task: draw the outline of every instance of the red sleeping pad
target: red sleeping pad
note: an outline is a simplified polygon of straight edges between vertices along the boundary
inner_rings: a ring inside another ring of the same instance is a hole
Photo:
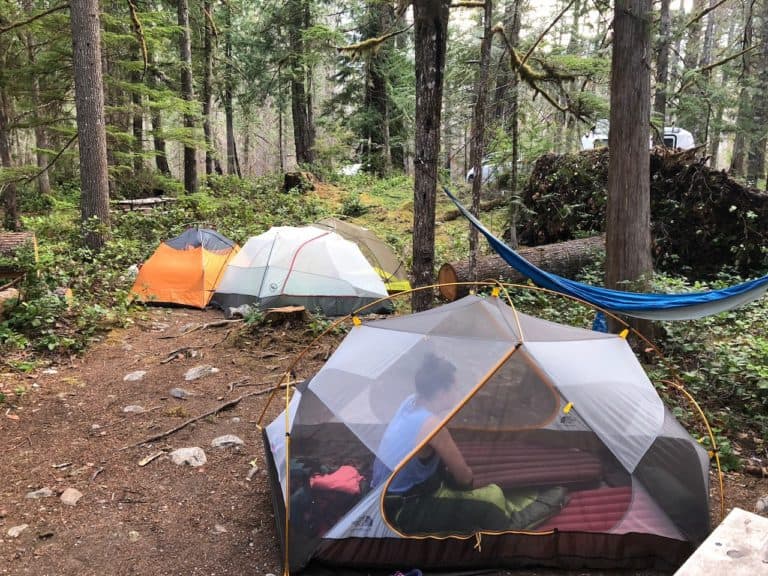
[[[573,492],[568,503],[557,516],[551,518],[536,528],[537,532],[555,529],[563,531],[575,531],[608,532],[624,517],[630,505],[632,498],[632,489],[630,485],[621,487],[605,487],[597,489]]]
[[[559,448],[520,443],[465,442],[460,444],[460,450],[474,473],[475,485],[483,485],[495,482],[504,489],[527,487],[582,485],[586,483],[599,482],[602,476],[602,466],[599,458],[588,452],[571,448]]]

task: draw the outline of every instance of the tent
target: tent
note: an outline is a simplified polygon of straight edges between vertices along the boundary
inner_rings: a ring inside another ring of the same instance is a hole
[[[311,311],[319,311],[327,316],[345,315],[365,305],[388,296],[384,284],[355,244],[334,233],[309,227],[274,227],[261,235],[250,238],[226,269],[213,302],[225,309],[246,304],[255,304],[263,308],[290,305],[301,305]],[[391,303],[385,302],[366,311],[389,311]]]
[[[316,222],[314,226],[332,231],[357,244],[368,261],[383,280],[389,293],[393,293],[410,290],[411,286],[408,280],[405,268],[390,246],[368,229],[336,218],[326,218]]]
[[[207,306],[217,286],[226,265],[239,249],[237,244],[213,230],[197,227],[188,229],[179,236],[161,243],[154,253],[141,267],[132,288],[131,293],[135,299],[144,302],[176,304],[202,308]]]
[[[708,454],[673,417],[658,395],[624,337],[561,325],[517,312],[497,297],[469,297],[417,314],[361,323],[353,328],[322,368],[294,392],[287,410],[263,429],[278,529],[286,564],[292,573],[326,567],[336,573],[375,568],[384,573],[414,567],[424,570],[481,570],[540,565],[564,568],[674,569],[709,533]],[[447,428],[474,472],[474,486],[497,485],[507,498],[527,498],[529,503],[539,503],[540,495],[557,492],[562,500],[535,523],[498,528],[472,527],[413,528],[400,522],[412,501],[395,493],[394,484],[430,439]],[[426,357],[454,365],[456,394],[425,436],[384,448],[393,415],[412,398]]]

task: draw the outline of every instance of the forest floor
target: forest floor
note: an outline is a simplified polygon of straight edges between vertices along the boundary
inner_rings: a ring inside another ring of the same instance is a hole
[[[270,394],[250,395],[226,410],[204,418],[149,444],[141,442],[247,394],[270,389],[313,336],[313,330],[301,323],[263,328],[256,334],[245,333],[238,324],[202,328],[203,324],[221,320],[220,312],[151,308],[139,313],[130,327],[113,331],[81,357],[50,366],[38,366],[26,374],[0,372],[0,389],[7,395],[0,414],[0,433],[3,455],[0,459],[0,575],[72,576],[130,575],[134,576],[280,574],[280,559],[261,435],[257,425]],[[735,473],[726,474],[726,511],[736,506],[752,510],[758,497],[768,493],[768,481]],[[174,465],[168,451],[188,447],[201,447],[208,458],[205,466]],[[242,439],[243,445],[214,448],[211,441],[229,433]],[[304,357],[302,370],[315,370],[328,354],[322,351]],[[188,369],[206,365],[219,369],[194,381],[184,379]],[[284,404],[278,397],[266,410],[265,424],[277,416]],[[719,500],[714,487],[712,501],[714,522],[719,520]],[[524,574],[599,574],[595,572],[559,572],[546,570]],[[127,375],[145,371],[141,380],[125,380]],[[62,501],[73,495],[73,505]],[[142,460],[159,453],[150,463]]]

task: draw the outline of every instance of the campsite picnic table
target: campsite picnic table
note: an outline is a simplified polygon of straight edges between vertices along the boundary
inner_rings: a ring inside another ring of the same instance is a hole
[[[112,201],[120,210],[127,211],[131,211],[135,210],[146,211],[169,203],[173,203],[177,201],[177,198],[167,197],[149,197],[149,198],[118,200]]]

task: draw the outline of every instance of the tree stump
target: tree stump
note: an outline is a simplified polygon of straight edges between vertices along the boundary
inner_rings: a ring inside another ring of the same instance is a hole
[[[8,305],[12,305],[13,301],[18,300],[19,296],[19,291],[14,288],[9,288],[4,290],[0,290],[0,318],[4,317],[3,316],[3,311]]]
[[[283,192],[288,192],[296,187],[302,192],[310,191],[315,189],[315,184],[318,180],[316,176],[310,172],[302,171],[298,171],[294,172],[288,172],[284,174]]]
[[[38,260],[38,254],[35,234],[31,232],[16,232],[12,233],[0,233],[0,286],[4,284],[3,280],[8,279],[15,279],[23,275],[26,271],[22,269],[11,261],[25,248],[30,247],[34,252],[34,258],[36,263]]]
[[[595,236],[586,238],[528,248],[519,249],[518,254],[534,265],[542,269],[562,276],[571,277],[580,272],[583,267],[596,261],[605,250],[605,236]],[[470,285],[457,285],[453,283],[472,282],[469,273],[469,261],[464,261],[443,264],[438,273],[438,283],[443,284],[439,288],[441,296],[450,302],[469,293]],[[477,281],[496,280],[517,283],[526,281],[527,277],[521,274],[504,261],[499,255],[478,256],[476,271]]]

